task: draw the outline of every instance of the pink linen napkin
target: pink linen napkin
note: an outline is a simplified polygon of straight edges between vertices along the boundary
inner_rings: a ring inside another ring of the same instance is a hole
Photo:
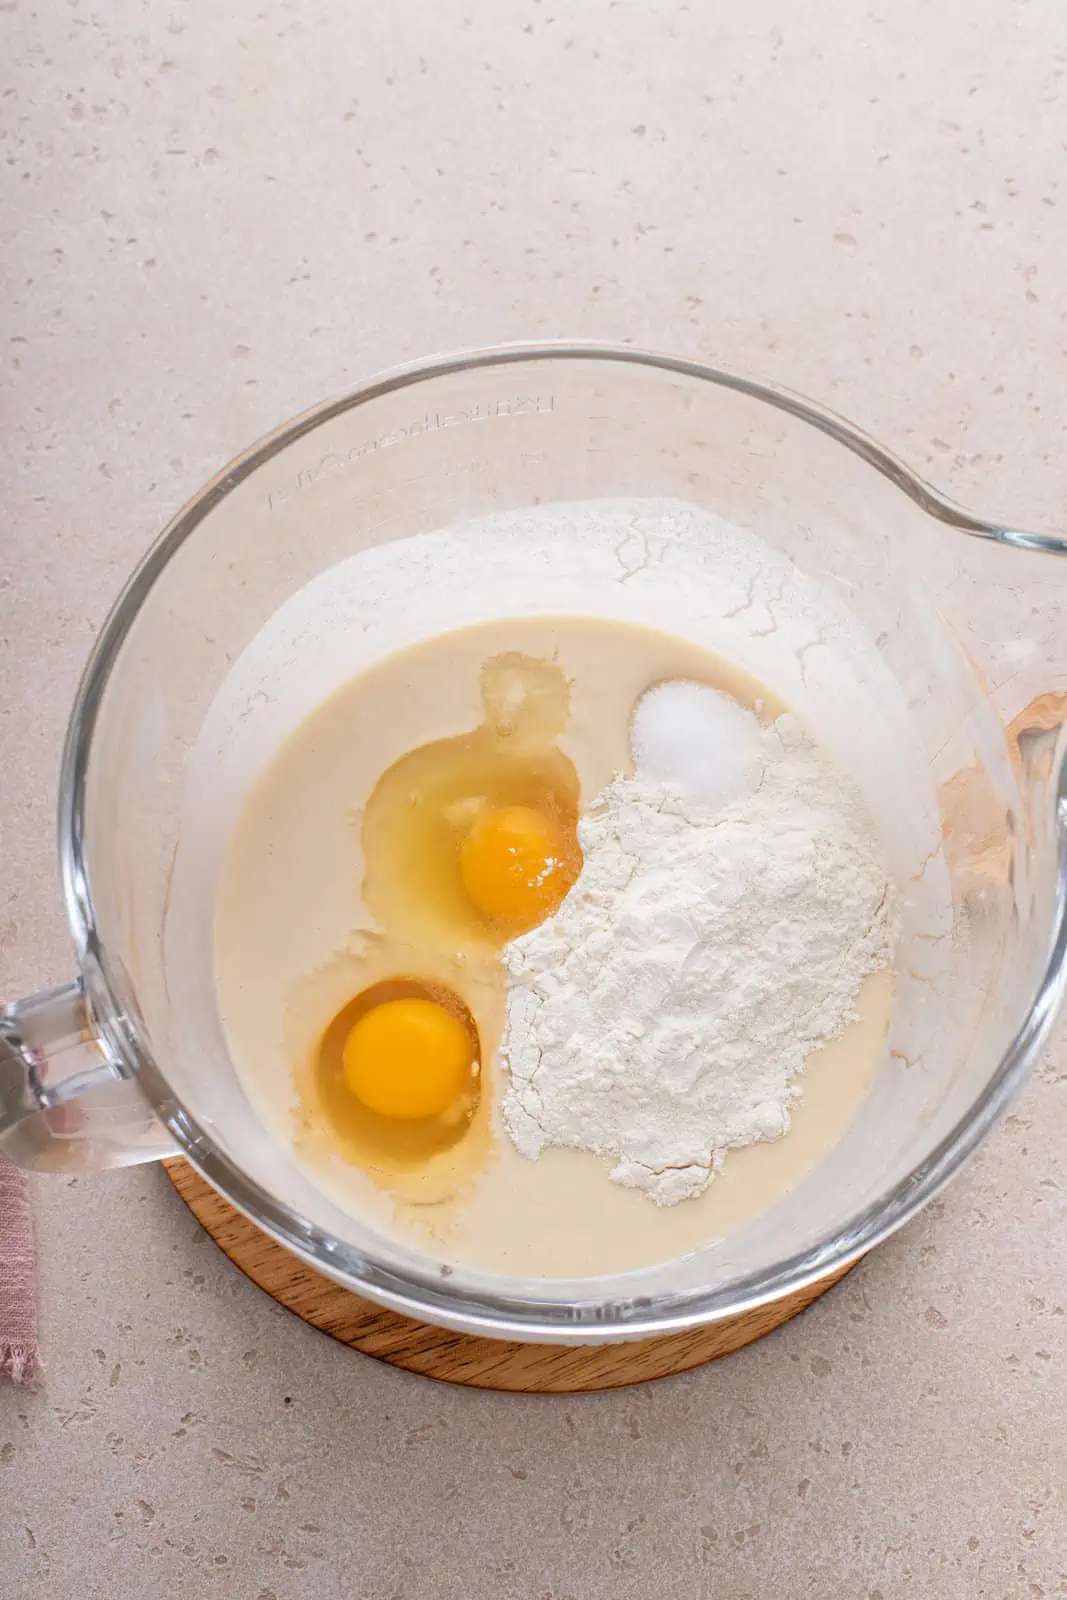
[[[25,1174],[0,1155],[0,1377],[8,1376],[16,1383],[30,1383],[41,1375],[42,1365],[37,1333],[35,1282],[35,1252],[27,1183]]]

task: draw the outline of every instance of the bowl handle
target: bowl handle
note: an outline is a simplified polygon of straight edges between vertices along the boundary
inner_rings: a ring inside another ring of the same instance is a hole
[[[177,1146],[165,1127],[156,1117],[134,1081],[118,1068],[94,1027],[80,979],[16,1002],[0,1010],[0,1151],[18,1166],[43,1170],[94,1171],[152,1161],[177,1153]]]

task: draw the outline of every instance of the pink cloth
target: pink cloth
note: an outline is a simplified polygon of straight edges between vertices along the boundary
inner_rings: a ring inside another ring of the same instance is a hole
[[[37,1330],[35,1283],[35,1251],[27,1182],[24,1174],[0,1155],[0,1377],[7,1376],[17,1383],[30,1383],[40,1375],[42,1366]]]

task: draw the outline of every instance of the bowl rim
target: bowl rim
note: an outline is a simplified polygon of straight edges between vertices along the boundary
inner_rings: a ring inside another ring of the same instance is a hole
[[[505,1339],[582,1344],[679,1332],[753,1310],[845,1268],[910,1220],[955,1175],[1022,1088],[1048,1035],[1067,986],[1067,760],[1058,778],[1058,868],[1046,961],[1026,1015],[987,1085],[930,1154],[875,1202],[772,1270],[745,1275],[724,1288],[630,1297],[623,1294],[554,1303],[510,1293],[457,1291],[448,1268],[423,1272],[381,1264],[371,1253],[339,1241],[277,1200],[215,1146],[208,1131],[175,1098],[153,1054],[127,978],[100,940],[85,845],[87,777],[94,730],[113,670],[142,604],[182,545],[220,502],[249,476],[298,439],[349,410],[423,381],[491,367],[580,360],[659,370],[744,394],[805,422],[858,455],[936,520],[971,535],[1029,551],[1067,555],[1067,540],[978,517],[939,493],[888,450],[837,414],[789,390],[706,364],[625,345],[558,341],[520,342],[432,357],[397,366],[295,416],[234,457],[172,518],[133,571],[102,626],[76,692],[66,735],[59,784],[58,849],[66,912],[93,1019],[118,1070],[136,1081],[180,1152],[233,1206],[313,1268],[394,1311],[463,1332]]]

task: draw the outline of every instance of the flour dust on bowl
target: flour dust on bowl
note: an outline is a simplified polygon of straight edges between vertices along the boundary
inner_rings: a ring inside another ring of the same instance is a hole
[[[547,346],[463,356],[398,372],[301,418],[237,460],[179,516],[129,583],[94,653],[71,720],[61,799],[61,858],[82,980],[8,1009],[0,1051],[4,1148],[28,1165],[109,1165],[177,1150],[274,1237],[358,1292],[445,1327],[536,1341],[592,1342],[694,1327],[784,1295],[843,1266],[907,1219],[956,1170],[1025,1079],[1059,1002],[1064,968],[1063,736],[1055,712],[1065,666],[1055,653],[1062,542],[983,521],[948,504],[860,433],[793,396],[685,362],[609,349]],[[997,594],[1028,581],[1047,602],[1025,637],[999,631]],[[1041,691],[1045,710],[1018,738],[1005,733],[1013,712]]]

